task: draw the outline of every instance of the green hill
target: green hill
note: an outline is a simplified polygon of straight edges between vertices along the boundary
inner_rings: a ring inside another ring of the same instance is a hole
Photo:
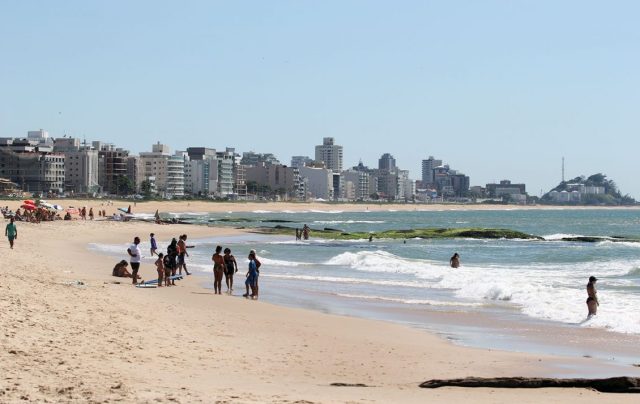
[[[541,200],[544,203],[556,203],[550,194],[554,191],[560,192],[565,191],[570,192],[575,190],[582,185],[586,187],[600,187],[604,188],[604,193],[582,193],[579,202],[564,202],[565,204],[582,205],[607,205],[611,206],[626,205],[634,205],[638,202],[628,194],[622,195],[614,181],[609,179],[602,172],[588,177],[580,176],[567,181],[560,182],[557,186],[544,195]]]

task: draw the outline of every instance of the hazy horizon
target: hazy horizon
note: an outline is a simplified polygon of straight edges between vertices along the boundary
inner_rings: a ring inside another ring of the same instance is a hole
[[[472,186],[507,180],[526,183],[530,196],[555,187],[561,180],[561,158],[565,156],[565,179],[602,173],[616,182],[621,192],[640,199],[640,182],[636,180],[639,124],[636,111],[640,95],[640,29],[636,21],[640,6],[637,2],[621,1],[605,4],[593,1],[521,2],[328,1],[320,3],[296,1],[183,2],[113,1],[108,3],[70,1],[59,3],[4,2],[0,8],[0,50],[4,63],[0,64],[0,137],[26,136],[28,130],[46,129],[53,136],[69,136],[111,142],[137,153],[149,150],[157,140],[178,151],[194,145],[274,154],[286,165],[293,154],[314,157],[314,147],[328,136],[344,147],[344,168],[356,165],[359,161],[376,168],[380,155],[391,152],[400,168],[409,170],[411,179],[421,179],[421,160],[433,156],[470,176]]]

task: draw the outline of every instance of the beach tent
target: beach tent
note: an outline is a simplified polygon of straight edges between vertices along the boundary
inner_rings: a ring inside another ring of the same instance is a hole
[[[66,209],[66,212],[70,214],[77,214],[75,215],[79,214],[79,213],[78,209],[73,207],[70,207]]]
[[[61,205],[55,204],[56,205],[52,205],[52,208],[59,211],[64,209]]]

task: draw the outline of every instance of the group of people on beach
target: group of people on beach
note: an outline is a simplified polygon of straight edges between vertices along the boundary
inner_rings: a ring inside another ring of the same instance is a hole
[[[194,247],[186,245],[187,237],[185,233],[177,238],[173,238],[167,249],[166,254],[157,252],[158,248],[154,233],[150,233],[150,254],[157,257],[155,264],[157,272],[157,287],[168,286],[173,286],[177,278],[182,276],[183,268],[186,275],[191,275],[187,268],[186,259],[189,255],[186,249]],[[214,279],[214,294],[222,294],[221,287],[223,275],[227,288],[226,293],[231,294],[233,290],[234,275],[238,270],[237,262],[230,249],[217,246],[212,256]],[[142,280],[138,273],[142,256],[140,248],[140,238],[136,236],[127,250],[129,257],[129,262],[122,260],[115,265],[112,272],[113,276],[132,278],[132,284],[136,285]],[[247,298],[258,299],[258,280],[261,263],[256,256],[255,250],[251,250],[248,256],[249,264],[245,282],[246,292],[243,296]],[[126,268],[131,265],[131,272]]]
[[[215,249],[212,259],[214,266],[213,270],[214,274],[214,294],[222,294],[221,287],[222,277],[224,276],[227,288],[226,293],[231,294],[233,290],[234,275],[238,270],[237,262],[235,258],[231,253],[230,248],[224,248],[224,252],[222,246],[218,245]],[[245,281],[246,292],[242,297],[256,299],[258,298],[258,284],[259,270],[261,263],[257,258],[255,250],[251,250],[248,255],[249,265]]]

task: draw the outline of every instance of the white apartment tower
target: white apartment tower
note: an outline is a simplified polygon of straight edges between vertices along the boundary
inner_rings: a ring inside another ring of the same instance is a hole
[[[339,145],[334,145],[334,137],[324,137],[322,145],[317,145],[315,148],[315,160],[324,162],[326,168],[338,173],[342,171],[343,163],[343,147]]]
[[[156,187],[159,193],[166,197],[180,197],[184,196],[185,182],[184,184],[185,168],[185,163],[183,154],[171,155],[169,146],[158,143],[153,145],[152,152],[144,152],[140,153],[140,159],[145,180],[154,177]]]

